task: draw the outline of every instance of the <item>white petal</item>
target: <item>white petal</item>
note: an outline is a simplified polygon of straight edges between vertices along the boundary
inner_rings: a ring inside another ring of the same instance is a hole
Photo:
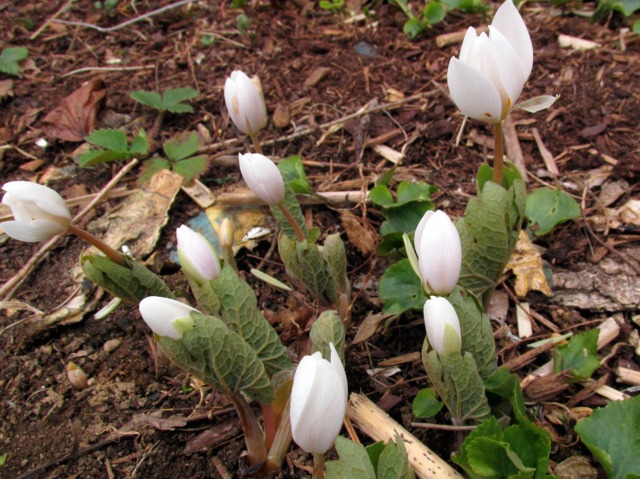
[[[530,36],[526,26],[519,12],[511,0],[506,0],[496,13],[491,25],[500,31],[515,50],[526,80],[531,72],[533,63],[533,48]]]
[[[331,357],[331,364],[334,369],[336,373],[341,379],[343,386],[345,398],[348,396],[348,385],[346,375],[343,364],[337,351],[332,343],[330,343]]]
[[[515,105],[515,108],[521,109],[530,113],[535,113],[542,110],[546,109],[553,105],[560,95],[553,96],[551,95],[541,95],[522,102]]]
[[[303,413],[314,384],[318,359],[315,354],[303,357],[298,366],[295,373],[293,386],[291,394],[290,409],[290,419],[292,429],[297,428],[298,423]],[[317,356],[322,357],[317,352]]]
[[[243,177],[249,188],[261,199],[268,204],[275,205],[281,202],[284,198],[284,181],[276,165],[270,159],[263,155],[254,153],[239,154],[239,166]]]
[[[419,254],[419,246],[421,243],[421,239],[425,228],[429,220],[433,215],[436,211],[430,210],[423,215],[415,230],[414,237],[414,243],[417,254]]]
[[[3,188],[10,196],[14,202],[31,201],[44,211],[49,214],[63,218],[71,219],[70,213],[63,198],[54,190],[45,186],[33,182],[21,181],[14,181],[3,184]],[[3,197],[3,203],[5,202]]]
[[[189,318],[192,312],[198,312],[197,310],[179,301],[162,297],[150,296],[142,300],[139,304],[139,310],[144,320],[154,333],[174,339],[181,339],[183,333],[173,326],[172,322],[178,319]]]
[[[473,52],[475,43],[478,37],[476,30],[472,27],[469,27],[467,31],[463,40],[459,56],[460,61],[466,63],[470,62],[473,57]]]
[[[37,242],[49,239],[54,236],[65,232],[66,228],[61,227],[58,223],[44,220],[36,220],[28,222],[16,221],[8,221],[0,223],[0,228],[9,236],[19,241],[28,242]]]
[[[497,68],[501,84],[509,100],[508,104],[503,104],[503,114],[507,114],[516,102],[521,93],[528,76],[523,71],[518,57],[516,52],[511,45],[499,31],[490,26],[490,37],[493,48],[493,54],[495,55]]]
[[[450,325],[461,338],[461,334],[459,320],[454,308],[447,299],[440,297],[433,297],[426,301],[424,307],[424,317],[426,330],[429,343],[439,354],[443,353],[445,325]]]
[[[463,114],[475,119],[496,123],[501,121],[502,108],[500,94],[494,85],[481,73],[473,67],[462,62],[452,57],[449,64],[447,81],[452,99]]]
[[[190,274],[194,276],[199,282],[209,281],[217,277],[220,271],[220,265],[218,257],[212,245],[208,242],[204,236],[185,225],[181,225],[176,231],[178,255],[182,267]]]

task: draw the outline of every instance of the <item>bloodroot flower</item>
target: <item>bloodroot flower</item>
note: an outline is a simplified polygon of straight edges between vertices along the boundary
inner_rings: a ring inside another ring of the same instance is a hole
[[[252,81],[246,74],[241,71],[234,71],[226,81],[224,89],[224,96],[227,109],[233,122],[239,130],[248,135],[253,136],[261,129],[265,127],[267,123],[267,115],[265,101],[259,81],[256,76]]]

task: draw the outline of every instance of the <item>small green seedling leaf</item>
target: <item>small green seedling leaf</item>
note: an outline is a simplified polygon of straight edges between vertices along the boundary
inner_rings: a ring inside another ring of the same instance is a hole
[[[0,72],[11,75],[17,76],[21,76],[21,72],[20,63],[28,57],[29,51],[26,47],[11,47],[3,49],[0,55]]]
[[[635,398],[623,401],[613,401],[603,408],[596,409],[591,416],[582,420],[576,425],[575,430],[579,434],[582,441],[589,449],[603,467],[609,479],[628,479],[640,477],[640,395]]]
[[[199,155],[176,162],[173,165],[173,171],[183,176],[187,182],[200,176],[206,171],[209,165],[208,159],[206,155]]]
[[[278,164],[278,168],[285,182],[288,183],[291,188],[295,193],[304,194],[309,194],[313,192],[310,186],[303,166],[301,157],[298,155],[293,155],[281,160]]]
[[[529,222],[529,228],[533,231],[536,236],[542,236],[548,234],[555,226],[566,221],[579,217],[581,213],[578,203],[569,195],[561,190],[544,187],[534,191],[527,196],[525,211],[525,215]]]
[[[430,388],[425,388],[418,392],[418,393],[414,399],[412,406],[413,415],[418,418],[429,418],[435,416],[442,408],[444,404],[440,401],[437,398],[434,390]]]
[[[397,263],[387,268],[380,280],[379,290],[380,296],[384,303],[383,311],[387,313],[393,313],[400,314],[409,310],[422,310],[426,299],[423,292],[421,281],[414,272],[408,259],[402,259]]]
[[[335,447],[339,455],[339,460],[326,461],[326,479],[342,479],[346,478],[353,479],[376,479],[375,471],[366,450],[361,444],[357,444],[339,435],[336,440]]]
[[[194,113],[193,107],[183,102],[187,100],[192,99],[198,96],[198,92],[191,88],[185,87],[183,88],[177,88],[166,90],[161,96],[159,93],[140,90],[131,92],[129,97],[142,104],[151,107],[160,111],[168,111],[174,113]]]
[[[320,351],[324,359],[330,360],[330,343],[332,343],[343,361],[344,359],[345,327],[336,311],[330,310],[322,313],[313,324],[310,334],[310,338],[312,342],[312,352]]]
[[[430,1],[426,6],[423,12],[423,17],[428,24],[432,25],[441,22],[444,18],[446,14],[446,10],[443,4],[438,2]]]
[[[139,156],[145,156],[148,152],[149,146],[145,131],[141,130],[133,140],[130,147],[124,132],[114,129],[101,129],[95,131],[85,138],[86,140],[94,145],[104,149],[96,150],[91,150],[80,155],[77,159],[78,164],[82,167],[94,166],[98,164],[114,161],[127,160]]]
[[[115,152],[128,152],[128,142],[125,133],[116,129],[101,129],[95,131],[85,138],[87,141],[106,150],[111,150]]]
[[[557,347],[554,356],[554,368],[555,372],[559,372],[568,369],[572,371],[572,381],[578,381],[585,380],[591,377],[592,373],[600,366],[600,359],[597,353],[597,343],[599,335],[599,329],[595,328],[593,329],[572,337],[566,345]]]
[[[403,32],[407,38],[411,39],[415,39],[422,32],[424,28],[422,24],[418,18],[414,17],[406,21],[403,27]]]
[[[389,440],[380,455],[378,459],[376,470],[377,475],[377,479],[415,479],[415,475],[408,461],[408,455],[402,438],[397,434],[395,440]]]
[[[134,91],[130,93],[130,97],[136,101],[142,104],[153,108],[159,110],[163,110],[162,98],[160,94],[155,92],[143,91]]]
[[[4,466],[6,464],[6,460],[8,455],[9,454],[5,453],[1,455],[0,456],[0,466]]]
[[[377,442],[369,445],[365,447],[367,453],[377,475],[378,463],[381,455],[385,448],[385,444],[382,440]]]
[[[182,133],[163,143],[163,149],[168,159],[174,162],[187,158],[197,152],[202,146],[201,140],[197,132]]]
[[[143,162],[140,174],[137,181],[139,185],[146,183],[150,181],[154,174],[163,169],[169,170],[171,166],[170,162],[166,158],[156,157],[147,160]]]

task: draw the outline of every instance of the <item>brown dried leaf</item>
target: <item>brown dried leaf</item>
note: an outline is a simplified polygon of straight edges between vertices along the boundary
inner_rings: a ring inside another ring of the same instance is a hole
[[[364,341],[368,339],[375,334],[378,328],[382,322],[394,316],[394,314],[382,313],[372,313],[370,312],[360,325],[357,332],[355,337],[352,342],[352,344],[356,344],[360,342]]]
[[[241,429],[239,421],[237,419],[233,419],[213,427],[193,438],[188,441],[184,449],[184,455],[190,455],[203,450],[210,450],[232,439],[236,436],[241,433]]]
[[[4,80],[0,81],[0,100],[1,100],[8,96],[13,96],[13,80],[9,79]]]
[[[57,138],[64,141],[77,142],[84,141],[85,137],[95,129],[97,113],[103,107],[106,94],[105,83],[100,79],[94,79],[85,83],[78,89],[63,99],[57,107],[46,115],[42,122],[46,124],[45,131],[48,136]]]
[[[344,210],[341,214],[342,223],[350,242],[356,246],[363,254],[367,255],[372,253],[376,247],[376,236],[373,231],[371,225],[362,221],[362,220],[351,213]]]
[[[515,291],[517,296],[524,297],[531,290],[536,290],[541,292],[548,296],[552,295],[551,290],[544,274],[541,255],[535,248],[529,239],[525,231],[521,230],[519,236],[514,252],[507,265],[506,269],[512,269],[516,277]]]

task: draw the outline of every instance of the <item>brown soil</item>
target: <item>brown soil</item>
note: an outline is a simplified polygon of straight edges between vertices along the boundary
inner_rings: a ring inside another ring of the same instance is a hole
[[[277,158],[299,153],[309,164],[307,174],[318,191],[365,189],[391,165],[369,148],[362,149],[362,141],[399,129],[385,144],[407,154],[395,178],[422,180],[438,186],[437,204],[453,214],[461,214],[469,196],[475,193],[474,172],[491,150],[490,131],[476,122],[468,122],[459,147],[453,144],[463,119],[445,93],[448,58],[458,53],[458,44],[438,49],[435,36],[485,22],[479,15],[452,14],[416,41],[409,41],[402,33],[403,16],[397,7],[376,3],[373,20],[345,23],[345,17],[320,10],[316,5],[273,0],[244,10],[251,23],[245,35],[237,32],[236,11],[226,2],[197,2],[108,33],[53,22],[36,36],[34,32],[61,10],[60,19],[109,27],[168,4],[168,1],[122,2],[109,18],[88,2],[9,2],[0,8],[4,46],[28,46],[33,68],[14,80],[13,96],[0,100],[0,143],[12,146],[0,152],[1,181],[49,177],[48,184],[66,197],[99,191],[123,164],[81,170],[69,156],[79,144],[53,140],[45,152],[34,143],[42,134],[42,118],[85,81],[101,77],[107,88],[105,111],[130,116],[122,124],[154,132],[155,115],[129,98],[130,90],[161,91],[181,85],[199,89],[193,115],[167,115],[154,138],[155,144],[200,124],[208,129],[215,145],[236,138],[223,106],[222,90],[226,76],[236,68],[260,76],[271,118],[277,112],[278,128],[272,120],[262,138],[273,141],[265,152]],[[203,451],[185,453],[185,446],[203,431],[236,421],[225,400],[208,389],[198,390],[183,373],[153,362],[146,329],[135,307],[123,306],[105,319],[96,321],[91,310],[76,324],[33,330],[33,313],[5,304],[0,336],[0,456],[7,454],[0,476],[8,478],[177,477],[240,477],[239,460],[243,445],[239,432]],[[560,93],[560,100],[549,110],[534,115],[513,113],[532,187],[545,164],[531,133],[534,127],[556,160],[562,185],[579,198],[591,170],[610,165],[609,180],[625,180],[630,185],[617,205],[638,194],[640,69],[638,36],[621,32],[618,18],[603,26],[535,1],[523,10],[535,47],[535,65],[522,97]],[[365,371],[383,360],[420,350],[424,332],[421,317],[408,314],[386,331],[348,349],[347,370],[351,390],[365,392],[408,428],[411,421],[411,400],[426,383],[420,360],[400,365],[402,372],[388,379],[371,378]],[[49,254],[12,297],[44,312],[54,311],[73,295],[76,286],[69,274],[84,245],[70,236]],[[368,313],[380,309],[376,283],[388,260],[367,256],[349,244],[349,267],[356,295],[350,339]],[[560,227],[540,243],[550,248],[548,259],[556,268],[594,261],[591,238],[580,220]],[[168,258],[176,227],[200,211],[186,195],[179,193],[157,248],[157,263],[168,281],[185,290],[185,285]],[[582,452],[569,424],[549,424],[547,414],[578,392],[572,387],[540,402],[540,422],[554,432],[553,461]],[[319,128],[287,140],[286,136],[352,114],[371,101],[381,102],[423,94],[395,109],[381,110],[352,120],[317,146],[324,131]],[[8,282],[40,247],[5,239],[0,240],[0,282]],[[561,330],[605,317],[600,313],[553,306],[546,298],[533,297],[533,309],[553,319]],[[201,178],[217,194],[236,185],[216,186],[217,179],[239,178],[238,170],[224,161],[239,151],[233,141],[213,152],[211,169]],[[296,305],[256,283],[259,302],[277,317]],[[318,206],[311,208],[314,223],[326,232],[341,231],[340,211]],[[293,447],[280,477],[303,477],[310,458]],[[451,434],[414,432],[444,458],[449,456],[453,442]],[[558,48],[557,36],[562,33],[595,41],[601,46],[589,52]],[[91,378],[88,389],[76,390],[67,379],[65,365],[72,360]],[[251,254],[241,253],[238,259],[243,271],[257,265],[270,248],[269,240]],[[370,206],[357,205],[350,210],[376,229],[383,218]],[[523,346],[513,347],[502,333],[497,340],[505,360],[528,350]],[[633,352],[620,347],[608,362],[610,368],[620,361],[635,368]],[[637,241],[637,230],[627,234],[609,232],[610,244]],[[187,422],[159,423],[145,416],[160,411],[164,418],[190,418]],[[99,203],[95,215],[100,215],[117,204],[115,199]],[[592,194],[584,199],[587,213],[598,210]],[[631,312],[625,312],[624,338],[632,331]],[[219,36],[211,46],[201,42],[207,31]],[[294,334],[283,335],[293,351],[299,346]],[[535,337],[547,337],[551,331],[539,323]],[[587,407],[603,403],[594,396],[579,403]],[[124,182],[135,188],[136,170]],[[271,270],[283,271],[275,254]],[[34,157],[45,161],[38,168],[31,168]],[[506,321],[513,331],[515,322],[512,312]],[[130,430],[114,440],[114,430]],[[136,66],[146,69],[122,71],[117,68]],[[546,359],[540,356],[523,374]],[[82,70],[112,66],[110,71]]]

